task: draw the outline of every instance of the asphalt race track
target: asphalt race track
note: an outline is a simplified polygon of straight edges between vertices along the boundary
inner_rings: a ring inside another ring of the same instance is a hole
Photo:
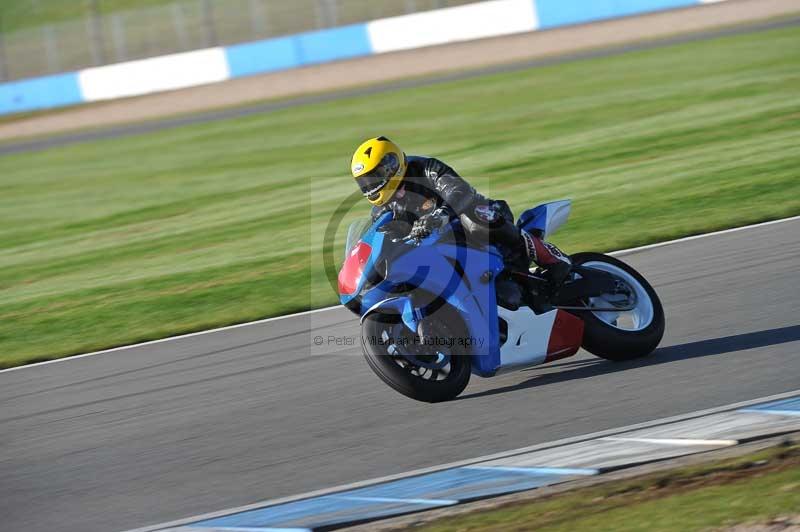
[[[332,348],[327,355],[312,347],[314,336],[357,335],[358,321],[343,308],[61,362],[0,373],[0,513],[3,530],[100,532],[127,529],[308,491],[750,399],[800,388],[800,220],[795,220],[648,249],[624,257],[649,278],[660,292],[667,314],[667,336],[657,354],[637,362],[613,364],[582,353],[561,363],[485,380],[475,378],[459,401],[438,405],[418,404],[391,391],[372,374],[355,347]]]

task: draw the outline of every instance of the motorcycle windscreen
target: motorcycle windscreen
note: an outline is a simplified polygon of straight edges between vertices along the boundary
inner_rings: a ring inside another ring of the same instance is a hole
[[[365,217],[354,221],[349,225],[346,240],[344,258],[346,262],[351,252],[361,239],[369,230],[372,226],[372,222],[371,218]]]

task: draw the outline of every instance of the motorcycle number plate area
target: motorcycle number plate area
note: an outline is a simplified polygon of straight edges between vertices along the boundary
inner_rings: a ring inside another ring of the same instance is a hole
[[[522,307],[515,312],[498,306],[498,316],[506,322],[508,327],[507,339],[500,347],[500,370],[536,365],[556,359],[574,355],[580,347],[583,330],[583,321],[559,309],[537,315],[529,307]]]

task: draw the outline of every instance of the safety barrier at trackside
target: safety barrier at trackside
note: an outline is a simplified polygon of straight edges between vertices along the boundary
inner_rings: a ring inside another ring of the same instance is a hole
[[[365,56],[455,42],[520,33],[656,11],[722,1],[717,0],[491,0],[482,2],[382,19],[374,21],[223,47],[218,47],[86,69],[79,71],[0,84],[0,115],[18,113],[145,94],[212,83],[240,77]]]

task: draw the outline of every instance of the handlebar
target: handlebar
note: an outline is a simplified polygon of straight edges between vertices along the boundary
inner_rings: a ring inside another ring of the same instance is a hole
[[[434,230],[427,237],[421,238],[414,236],[408,235],[404,237],[392,239],[393,242],[400,243],[409,244],[420,245],[422,241],[430,236],[437,235],[441,235],[453,230],[452,223],[448,223],[442,227]]]
[[[422,240],[418,237],[410,235],[400,238],[396,238],[391,241],[396,242],[407,244],[414,243],[415,245],[419,245],[421,241]]]

